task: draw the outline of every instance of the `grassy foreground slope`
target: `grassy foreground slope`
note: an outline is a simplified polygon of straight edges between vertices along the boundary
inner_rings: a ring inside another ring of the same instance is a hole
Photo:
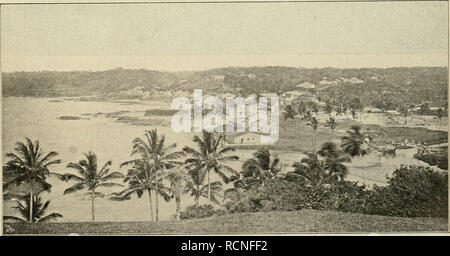
[[[294,233],[307,232],[371,232],[444,231],[448,231],[448,220],[443,218],[402,218],[327,211],[305,210],[289,212],[274,212],[240,213],[193,220],[175,221],[162,221],[157,223],[145,222],[109,222],[87,223],[36,223],[33,228],[27,223],[8,223],[4,228],[4,234],[13,233],[66,234],[73,233],[85,234],[90,233],[161,233],[168,234],[195,233],[200,234],[209,233],[275,233],[290,232]]]

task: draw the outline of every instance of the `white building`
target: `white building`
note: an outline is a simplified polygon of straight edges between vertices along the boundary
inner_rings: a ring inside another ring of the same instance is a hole
[[[350,77],[350,83],[357,84],[365,82],[364,81],[356,77],[352,77],[351,79]]]
[[[304,83],[297,84],[296,87],[297,88],[310,89],[314,89],[315,87],[315,85],[309,82],[302,82]]]
[[[271,98],[272,97],[278,97],[278,94],[276,93],[261,93],[260,96],[263,97]]]
[[[224,81],[225,75],[213,75],[209,77],[211,78],[209,79],[216,81]]]

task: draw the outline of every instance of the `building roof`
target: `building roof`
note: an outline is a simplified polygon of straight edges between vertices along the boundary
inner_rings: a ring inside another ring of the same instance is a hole
[[[314,89],[315,87],[315,85],[309,82],[302,82],[304,83],[297,84],[296,87],[299,88]]]

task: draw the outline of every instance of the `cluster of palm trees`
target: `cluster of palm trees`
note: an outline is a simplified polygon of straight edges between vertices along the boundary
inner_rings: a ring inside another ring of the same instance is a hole
[[[249,191],[258,193],[263,190],[267,182],[274,179],[299,182],[303,185],[314,189],[318,189],[322,187],[332,187],[338,183],[335,182],[343,181],[348,173],[348,168],[343,164],[351,161],[352,158],[366,154],[367,152],[362,145],[364,136],[360,131],[360,127],[354,126],[349,130],[347,135],[342,138],[341,147],[331,142],[327,142],[322,145],[319,151],[306,152],[306,156],[299,161],[295,161],[292,166],[293,170],[289,172],[281,172],[284,168],[279,158],[268,150],[259,150],[254,153],[253,158],[246,160],[242,167],[241,175],[233,181],[234,186],[226,190],[223,197],[230,202],[238,202],[243,198],[248,197]],[[255,190],[251,189],[258,188]]]
[[[9,216],[4,219],[32,222],[46,221],[62,217],[59,213],[44,214],[50,202],[41,203],[40,193],[45,191],[50,192],[52,186],[46,179],[52,175],[62,181],[74,183],[64,190],[64,195],[85,190],[91,201],[92,221],[95,221],[95,199],[99,197],[107,197],[112,200],[129,200],[133,194],[140,198],[146,193],[148,196],[151,221],[159,221],[159,201],[161,197],[165,202],[175,198],[176,207],[175,218],[179,218],[181,207],[181,198],[183,194],[189,194],[194,197],[196,207],[202,196],[212,202],[219,204],[223,183],[233,182],[236,187],[243,187],[257,184],[264,187],[264,180],[279,177],[282,166],[279,158],[264,149],[255,152],[253,158],[245,160],[240,173],[228,165],[229,162],[239,160],[238,156],[233,154],[234,148],[223,145],[224,135],[203,131],[201,136],[194,136],[195,147],[186,146],[177,152],[175,144],[166,145],[165,136],[160,136],[156,130],[146,131],[143,138],[133,139],[131,153],[132,159],[119,165],[128,169],[126,175],[119,172],[110,172],[112,162],[108,161],[102,165],[98,165],[96,153],[90,152],[84,154],[84,159],[66,164],[67,168],[74,171],[61,174],[49,171],[49,167],[61,163],[54,151],[44,155],[38,141],[33,142],[28,138],[23,142],[18,142],[14,152],[6,155],[10,159],[4,167],[5,178],[3,185],[6,191],[15,185],[22,186],[22,191],[27,191],[26,194],[8,195],[17,200],[16,208],[24,218]],[[353,157],[367,153],[362,146],[365,139],[356,125],[348,132],[348,136],[343,137],[340,150],[332,143],[325,143],[319,152],[309,153],[307,157],[294,165],[294,175],[300,175],[314,184],[317,174],[321,181],[341,179],[345,177],[347,169],[342,163]],[[121,190],[106,195],[99,188],[125,187]],[[211,180],[212,171],[220,180]],[[118,179],[123,179],[123,184],[113,181]]]
[[[226,164],[229,161],[239,160],[237,156],[227,154],[235,150],[230,147],[225,147],[223,143],[224,137],[223,135],[216,136],[215,134],[205,131],[202,132],[202,138],[196,135],[193,140],[197,147],[195,148],[186,146],[180,151],[175,151],[176,144],[165,146],[165,136],[159,136],[156,130],[145,132],[145,139],[137,138],[133,141],[132,156],[137,157],[122,164],[122,166],[129,166],[124,182],[128,182],[128,187],[121,191],[113,194],[113,200],[129,200],[131,195],[136,194],[139,198],[146,192],[148,193],[150,212],[152,220],[158,221],[159,217],[159,197],[162,197],[166,202],[175,197],[176,207],[176,212],[174,216],[178,220],[181,207],[181,198],[182,194],[188,193],[194,197],[195,203],[198,207],[200,197],[205,197],[211,202],[218,202],[217,195],[222,187],[221,181],[211,181],[211,172],[215,173],[225,182],[230,181],[230,175],[238,175],[238,172]],[[155,211],[153,214],[153,201],[155,204]],[[154,200],[151,199],[154,194]]]
[[[18,204],[16,208],[23,216],[27,212],[25,219],[16,218],[12,216],[6,217],[6,219],[12,219],[28,221],[32,223],[39,221],[44,221],[60,217],[60,214],[51,214],[52,217],[43,218],[41,217],[44,213],[50,202],[48,201],[41,207],[39,195],[42,191],[50,191],[52,185],[46,181],[49,176],[63,177],[62,175],[52,172],[48,169],[53,165],[61,163],[60,159],[53,159],[58,155],[57,152],[52,151],[46,154],[43,153],[38,141],[33,143],[28,137],[25,142],[18,142],[14,152],[7,153],[6,156],[11,159],[7,163],[4,169],[4,177],[3,184],[4,192],[15,185],[25,184],[28,193],[22,193],[17,195],[9,194],[9,196],[18,200]],[[4,179],[8,176],[8,180]]]
[[[359,99],[360,98],[350,98],[343,95],[339,95],[339,96],[330,100],[325,101],[325,106],[323,107],[323,111],[328,114],[328,120],[324,124],[324,126],[330,128],[333,135],[338,126],[338,122],[335,117],[331,117],[334,111],[336,115],[346,114],[349,110],[354,120],[356,117],[358,112],[360,112],[363,110],[363,106]],[[299,101],[301,102],[289,104],[285,106],[283,114],[284,120],[292,119],[293,120],[297,117],[306,122],[306,125],[310,126],[313,129],[314,133],[312,137],[312,143],[314,150],[316,145],[315,139],[317,130],[320,124],[318,120],[319,106],[317,103],[311,102],[307,102]]]
[[[317,104],[313,103],[308,105],[302,101],[297,104],[291,104],[285,106],[283,116],[285,121],[289,119],[293,120],[297,117],[306,122],[306,125],[311,126],[314,132],[312,139],[312,143],[314,149],[315,147],[315,143],[316,131],[319,127],[319,122],[317,118],[318,112],[319,112]],[[333,130],[333,132],[337,125],[336,121]]]
[[[65,190],[64,194],[85,190],[91,199],[92,221],[95,221],[95,198],[108,196],[110,200],[128,200],[134,194],[141,198],[144,193],[148,193],[151,219],[158,221],[159,217],[159,198],[162,197],[166,202],[174,197],[176,204],[176,213],[174,217],[178,218],[181,207],[181,195],[189,192],[194,198],[197,206],[201,197],[205,197],[211,202],[219,202],[217,196],[222,187],[222,181],[211,181],[211,172],[215,173],[225,182],[231,180],[231,175],[239,175],[239,173],[225,163],[240,159],[235,155],[229,155],[234,149],[223,145],[224,136],[203,131],[202,137],[194,136],[193,140],[197,147],[185,147],[180,151],[175,151],[176,144],[166,145],[165,136],[159,136],[157,130],[145,131],[145,139],[137,138],[133,140],[131,156],[135,158],[121,164],[121,167],[128,167],[126,176],[119,172],[110,172],[111,161],[107,161],[100,169],[95,153],[91,152],[84,154],[86,158],[75,163],[69,163],[66,167],[77,172],[61,174],[50,172],[49,166],[61,163],[61,160],[51,160],[58,155],[55,151],[43,156],[38,141],[33,143],[28,137],[25,143],[19,142],[14,153],[6,154],[10,159],[4,168],[6,176],[11,177],[4,185],[5,190],[14,185],[28,186],[28,204],[29,217],[26,221],[35,222],[38,218],[37,212],[33,210],[33,206],[41,199],[37,196],[43,191],[50,191],[51,185],[47,182],[46,178],[53,175],[63,182],[76,182]],[[97,189],[104,187],[123,187],[121,183],[113,182],[114,179],[122,179],[126,186],[123,190],[106,195]],[[20,205],[24,195],[11,196],[16,199]],[[58,213],[52,217],[62,217]]]

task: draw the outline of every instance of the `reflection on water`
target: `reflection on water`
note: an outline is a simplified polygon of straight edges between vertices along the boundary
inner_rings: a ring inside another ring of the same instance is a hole
[[[124,168],[119,168],[120,163],[130,159],[131,141],[136,137],[143,136],[145,130],[157,128],[159,133],[166,135],[167,143],[177,143],[179,151],[183,145],[193,145],[192,139],[193,133],[183,133],[177,134],[171,131],[169,126],[150,125],[146,126],[138,126],[117,122],[113,119],[102,116],[89,116],[89,119],[73,120],[59,120],[59,116],[76,116],[85,117],[89,113],[104,113],[120,111],[131,111],[136,116],[143,115],[143,111],[148,109],[162,107],[161,103],[149,102],[145,104],[124,104],[100,102],[78,102],[74,101],[52,102],[48,99],[5,97],[3,101],[3,152],[8,152],[14,149],[16,141],[22,140],[27,136],[34,140],[39,139],[46,153],[52,150],[57,151],[63,163],[52,169],[57,172],[66,172],[65,164],[83,159],[82,153],[90,151],[97,153],[100,166],[109,159],[113,161],[111,171],[127,172]],[[361,158],[356,158],[348,164],[350,172],[348,180],[363,181],[363,177],[367,184],[378,183],[382,185],[385,181],[385,176],[403,164],[426,164],[413,158],[416,149],[398,150],[396,158],[382,158],[375,153]],[[63,195],[63,191],[69,184],[63,183],[54,179],[49,179],[53,185],[52,192],[43,194],[43,198],[51,200],[49,212],[57,211],[65,217],[58,221],[90,221],[90,200],[83,200],[84,196],[82,192],[69,195]],[[96,202],[96,220],[101,221],[141,221],[150,220],[148,199],[146,194],[140,199],[134,197],[130,201],[119,202],[98,198]],[[286,171],[290,170],[293,162],[301,160],[305,155],[297,152],[282,152],[274,151],[281,159]],[[168,220],[175,212],[175,204],[174,200],[167,203],[160,199],[160,220]],[[248,150],[242,150],[237,153],[242,160],[229,165],[239,170],[244,160],[251,157],[254,151]],[[182,199],[182,208],[194,204],[194,199],[186,194]],[[10,209],[11,201],[4,206],[4,215],[16,214]],[[206,199],[202,199],[200,203],[206,203]]]

